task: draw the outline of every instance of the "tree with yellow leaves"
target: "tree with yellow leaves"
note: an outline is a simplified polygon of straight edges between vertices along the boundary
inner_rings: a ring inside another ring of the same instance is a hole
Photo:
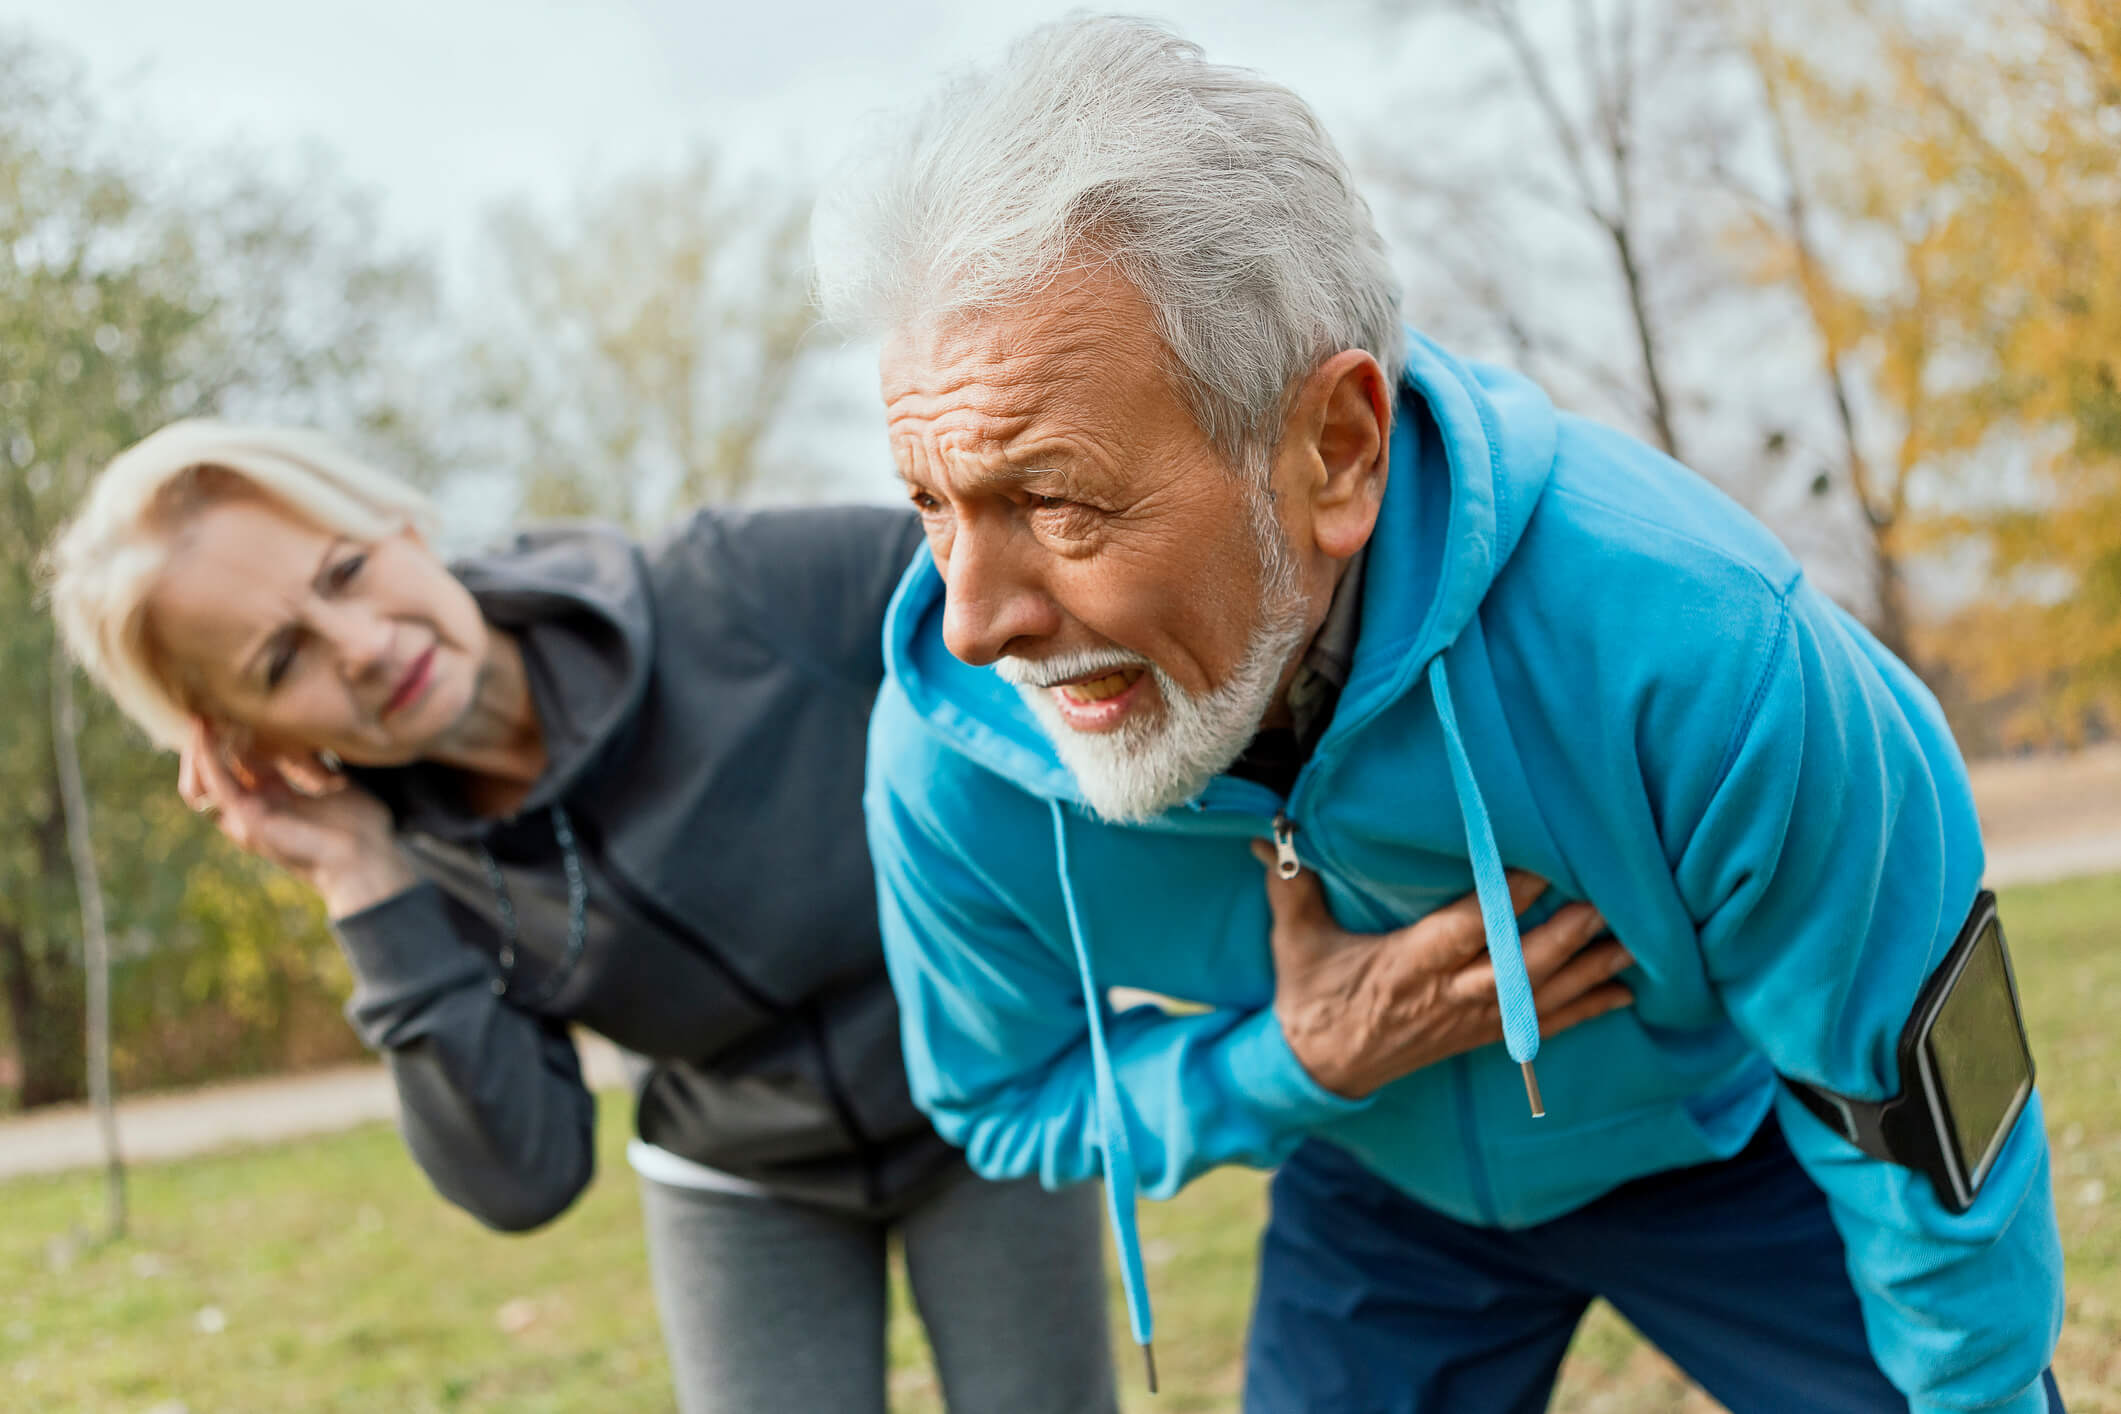
[[[1950,638],[1975,681],[1990,692],[2036,683],[2015,723],[2021,736],[2074,739],[2087,727],[2121,731],[2121,369],[2121,23],[2110,0],[2047,0],[2024,28],[2025,57],[2000,68],[1990,94],[1941,87],[1932,101],[1975,154],[1980,213],[1989,220],[1994,247],[2013,272],[1990,293],[2000,409],[2037,448],[2035,503],[1970,515],[1963,526],[1991,550],[1999,593],[1961,618]]]
[[[1745,233],[1758,277],[1792,284],[1815,328],[1821,378],[1842,429],[1847,480],[1875,537],[1880,635],[1951,673],[1976,694],[2019,704],[2011,735],[2039,740],[2121,722],[2121,497],[2121,225],[2121,15],[2104,0],[1969,0],[1945,10],[1880,0],[1837,0],[1837,4],[1753,10],[1747,32],[1782,176],[1779,200],[1761,205]],[[1917,634],[1904,587],[1908,558],[1960,544],[1981,547],[1985,593],[1945,624]]]

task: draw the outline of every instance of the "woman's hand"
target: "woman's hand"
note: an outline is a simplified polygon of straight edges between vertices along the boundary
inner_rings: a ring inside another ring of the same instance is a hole
[[[1316,874],[1308,870],[1287,881],[1277,876],[1271,851],[1256,842],[1255,851],[1267,866],[1266,885],[1273,916],[1271,943],[1277,974],[1275,1010],[1294,1055],[1322,1088],[1357,1099],[1414,1070],[1503,1038],[1499,1007],[1478,898],[1470,893],[1404,929],[1373,935],[1348,934],[1333,921]],[[1591,905],[1574,902],[1523,935],[1523,953],[1543,1034],[1550,1035],[1632,1002],[1630,990],[1611,979],[1634,961],[1619,943],[1609,938],[1594,941],[1606,925]],[[1510,871],[1512,907],[1520,914],[1548,887],[1544,881],[1522,871]]]
[[[240,848],[287,869],[316,888],[334,917],[345,917],[412,886],[418,879],[393,836],[388,811],[378,800],[311,758],[226,752],[212,727],[200,720],[181,756],[178,787],[183,800],[195,811],[218,810],[220,831]]]

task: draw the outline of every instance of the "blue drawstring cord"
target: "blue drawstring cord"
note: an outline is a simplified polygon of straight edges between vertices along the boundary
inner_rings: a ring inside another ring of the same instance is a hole
[[[1465,750],[1453,703],[1443,654],[1437,654],[1426,671],[1444,736],[1455,792],[1459,801],[1495,982],[1507,1053],[1522,1066],[1534,1115],[1544,1114],[1532,1068],[1540,1046],[1539,1022],[1524,960],[1515,909],[1487,810]]]
[[[1108,1214],[1117,1250],[1132,1336],[1144,1351],[1150,1392],[1157,1388],[1153,1351],[1153,1319],[1135,1213],[1138,1181],[1124,1109],[1106,1038],[1106,1002],[1096,981],[1074,891],[1069,862],[1065,806],[1050,799],[1060,886],[1088,1018],[1098,1117],[1098,1142],[1103,1158]],[[1435,657],[1427,671],[1461,811],[1496,987],[1508,1054],[1523,1067],[1535,1114],[1543,1113],[1530,1067],[1539,1050],[1539,1026],[1508,881],[1486,808],[1463,744],[1442,655]]]
[[[1125,1114],[1106,1039],[1105,1020],[1106,1002],[1094,978],[1088,946],[1073,890],[1068,855],[1064,806],[1057,800],[1050,801],[1062,895],[1088,1015],[1108,1213],[1120,1262],[1122,1281],[1133,1338],[1144,1351],[1150,1393],[1156,1393],[1157,1383],[1153,1351],[1153,1320],[1136,1221],[1137,1172],[1132,1155]]]

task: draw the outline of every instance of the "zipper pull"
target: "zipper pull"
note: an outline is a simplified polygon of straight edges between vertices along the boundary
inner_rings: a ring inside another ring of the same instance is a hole
[[[1295,823],[1288,818],[1285,812],[1278,811],[1272,823],[1272,830],[1276,859],[1276,870],[1278,877],[1284,880],[1294,879],[1301,872],[1302,866],[1293,844],[1293,835],[1296,829]]]

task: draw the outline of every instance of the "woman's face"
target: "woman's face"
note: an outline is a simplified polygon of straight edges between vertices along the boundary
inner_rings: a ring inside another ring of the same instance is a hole
[[[363,543],[318,528],[255,496],[212,503],[192,516],[174,535],[169,561],[147,601],[150,632],[169,669],[190,686],[210,717],[248,730],[261,750],[332,752],[350,764],[397,765],[425,756],[474,705],[491,635],[473,599],[417,535],[409,529]]]

